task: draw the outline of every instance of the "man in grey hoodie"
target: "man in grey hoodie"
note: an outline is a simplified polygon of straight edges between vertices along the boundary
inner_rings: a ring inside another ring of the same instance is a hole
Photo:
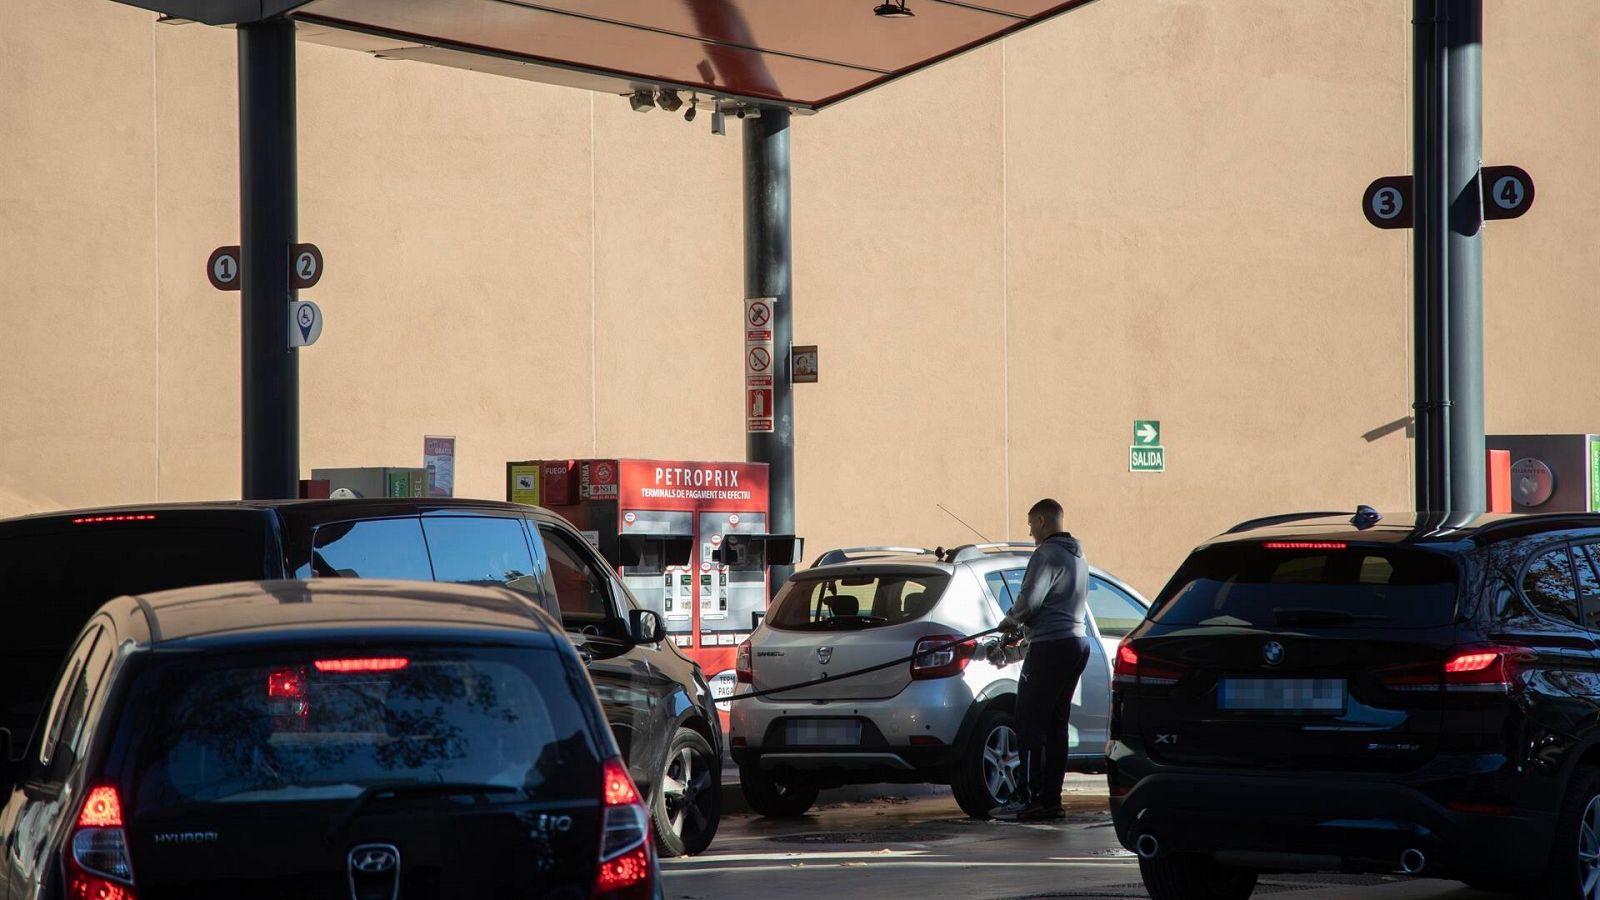
[[[1090,647],[1085,623],[1088,598],[1089,569],[1080,542],[1063,528],[1063,507],[1051,498],[1036,503],[1028,513],[1029,532],[1037,546],[1028,563],[1020,589],[1001,626],[1006,629],[1024,628],[1029,642],[1016,699],[1016,720],[1026,786],[1012,802],[994,812],[998,816],[1014,816],[1020,821],[1064,818],[1061,800],[1069,747],[1068,722],[1073,694],[1089,659]]]

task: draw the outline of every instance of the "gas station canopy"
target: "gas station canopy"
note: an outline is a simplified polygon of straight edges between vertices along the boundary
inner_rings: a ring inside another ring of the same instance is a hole
[[[284,14],[294,21],[301,40],[366,51],[386,59],[421,61],[607,93],[624,94],[657,87],[674,88],[710,101],[721,99],[815,111],[1080,6],[1092,0],[905,0],[910,17],[877,15],[881,0],[299,0],[130,0],[135,5],[210,24],[240,24]]]

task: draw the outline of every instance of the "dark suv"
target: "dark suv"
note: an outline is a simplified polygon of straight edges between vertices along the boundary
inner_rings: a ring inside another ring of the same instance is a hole
[[[660,879],[649,841],[649,815],[622,762],[577,654],[556,623],[524,595],[502,589],[374,581],[325,581],[214,585],[113,600],[90,617],[65,654],[44,718],[0,812],[0,895],[87,900],[296,897],[311,900],[562,897],[637,900],[660,897]]]
[[[1108,776],[1114,824],[1122,844],[1139,855],[1145,883],[1154,900],[1241,900],[1262,872],[1367,871],[1445,877],[1551,900],[1595,898],[1600,880],[1600,515],[1480,516],[1380,516],[1366,509],[1356,515],[1287,517],[1245,523],[1193,551],[1155,601],[1148,618],[1122,642],[1116,664]]]
[[[667,639],[654,612],[640,610],[618,576],[569,523],[544,509],[500,502],[445,499],[341,500],[167,504],[46,514],[0,521],[0,583],[11,623],[0,631],[0,726],[10,730],[18,746],[25,743],[55,671],[72,638],[95,609],[112,597],[197,585],[247,580],[365,577],[450,582],[510,588],[527,596],[559,620],[580,649],[633,777],[651,802],[660,852],[669,856],[702,851],[715,836],[720,809],[720,723],[702,672]]]

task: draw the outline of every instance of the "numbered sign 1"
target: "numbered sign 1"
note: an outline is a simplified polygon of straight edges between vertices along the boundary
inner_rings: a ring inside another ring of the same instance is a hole
[[[295,290],[304,290],[315,286],[322,275],[324,266],[322,253],[316,245],[308,243],[294,245],[291,261],[291,284]]]
[[[1383,176],[1372,182],[1365,191],[1362,202],[1364,214],[1369,222],[1376,227],[1387,229],[1409,228],[1413,226],[1414,213],[1413,202],[1414,194],[1412,176]]]
[[[1526,171],[1516,166],[1490,166],[1482,168],[1481,181],[1483,196],[1483,215],[1486,220],[1517,218],[1526,213],[1534,202],[1535,190],[1533,181]]]
[[[238,291],[242,290],[241,277],[241,248],[236,245],[218,247],[209,257],[206,266],[208,279],[214,288],[225,291]]]

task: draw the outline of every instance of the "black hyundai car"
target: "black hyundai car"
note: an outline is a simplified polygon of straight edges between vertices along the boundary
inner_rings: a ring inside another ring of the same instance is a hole
[[[579,656],[555,620],[519,594],[507,590],[411,583],[310,581],[227,584],[115,599],[94,614],[72,643],[0,817],[0,892],[17,897],[123,900],[295,897],[310,900],[421,898],[649,898],[661,895],[648,812],[619,755]]]
[[[1145,883],[1154,900],[1241,900],[1252,893],[1258,873],[1294,871],[1367,871],[1443,877],[1550,900],[1600,898],[1600,515],[1491,516],[1382,515],[1365,508],[1355,516],[1289,516],[1243,524],[1192,552],[1118,651],[1107,778],[1120,842],[1138,854]]]
[[[0,628],[0,726],[10,731],[17,745],[25,744],[47,693],[50,678],[84,622],[103,602],[120,595],[245,580],[351,578],[405,579],[506,587],[545,609],[578,645],[629,769],[654,814],[659,852],[669,856],[702,851],[716,834],[720,810],[720,723],[702,672],[664,634],[657,615],[639,608],[614,570],[567,521],[543,509],[501,502],[458,499],[355,499],[164,504],[43,514],[0,521],[0,603],[6,627]]]

